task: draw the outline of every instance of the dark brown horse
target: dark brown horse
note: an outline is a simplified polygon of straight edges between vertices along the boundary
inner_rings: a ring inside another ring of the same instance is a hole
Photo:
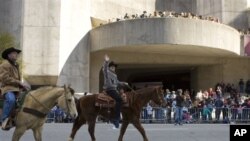
[[[124,107],[121,109],[122,115],[122,124],[118,141],[122,141],[123,139],[124,134],[127,128],[129,123],[133,123],[134,127],[138,129],[142,136],[144,141],[148,141],[145,131],[140,122],[140,114],[143,107],[144,106],[151,100],[157,104],[163,106],[167,105],[166,104],[163,94],[162,87],[147,87],[149,88],[138,89],[140,90],[129,92],[127,93],[129,102],[130,103],[129,107]],[[96,107],[95,104],[95,100],[98,94],[92,94],[94,95],[89,95],[81,97],[78,102],[77,104],[78,116],[75,121],[73,125],[72,131],[70,136],[69,141],[73,141],[74,137],[75,137],[76,133],[81,126],[87,122],[88,124],[88,130],[91,137],[92,141],[96,141],[96,139],[94,133],[96,121],[97,116],[100,115],[109,119],[113,119],[111,118],[114,117],[114,109],[110,109],[110,113],[108,108],[104,108]]]

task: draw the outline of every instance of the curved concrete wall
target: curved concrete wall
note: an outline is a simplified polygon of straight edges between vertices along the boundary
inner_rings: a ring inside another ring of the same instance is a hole
[[[66,0],[61,2],[61,13],[60,11],[61,16],[60,25],[61,23],[60,34],[59,69],[59,77],[57,83],[59,85],[67,84],[71,84],[72,88],[77,92],[81,92],[88,91],[89,87],[89,48],[89,43],[88,39],[89,37],[88,33],[91,28],[90,16],[91,18],[90,9],[91,0]]]
[[[145,19],[127,20],[125,21],[117,22],[101,26],[91,31],[91,51],[96,51],[112,47],[137,46],[146,46],[155,45],[164,46],[168,44],[173,45],[184,45],[183,50],[186,44],[188,46],[208,47],[211,49],[221,49],[233,54],[240,54],[240,36],[237,30],[225,25],[208,21],[183,18],[147,18]],[[207,48],[199,48],[189,48],[192,49],[203,49],[200,51]]]

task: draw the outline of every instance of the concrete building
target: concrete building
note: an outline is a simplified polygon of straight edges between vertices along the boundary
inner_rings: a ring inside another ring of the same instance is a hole
[[[241,77],[245,80],[250,79],[250,62],[246,49],[248,41],[248,35],[243,35],[239,33],[238,29],[248,29],[250,25],[249,0],[135,0],[60,0],[0,0],[0,30],[10,32],[15,37],[23,51],[24,77],[30,84],[37,86],[50,84],[55,85],[70,84],[78,92],[83,92],[87,91],[96,92],[100,91],[102,87],[102,76],[101,69],[105,54],[109,54],[110,58],[119,64],[118,71],[119,79],[134,84],[140,82],[161,82],[164,86],[172,89],[181,88],[185,88],[197,90],[212,87],[218,82],[233,83],[237,85]],[[197,15],[193,18],[169,16],[158,17],[154,16],[155,11],[161,11],[181,13],[185,12]],[[123,19],[125,14],[132,15],[140,15],[145,11],[153,16],[147,18]],[[212,21],[211,19],[205,20],[209,16],[218,18],[219,22]],[[118,18],[123,20],[113,22]],[[202,19],[196,18],[200,15]]]

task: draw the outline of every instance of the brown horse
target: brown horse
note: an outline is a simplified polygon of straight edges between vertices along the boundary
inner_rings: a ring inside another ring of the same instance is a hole
[[[122,124],[118,141],[122,141],[123,139],[124,134],[127,128],[129,123],[133,123],[134,127],[138,129],[142,136],[144,141],[148,141],[145,131],[140,122],[140,114],[143,107],[144,106],[151,100],[157,104],[163,106],[167,105],[164,99],[163,92],[161,87],[147,87],[149,88],[138,89],[140,90],[129,92],[127,93],[128,97],[128,100],[130,104],[129,107],[124,107],[121,109],[122,115]],[[114,117],[114,109],[112,109],[104,108],[96,107],[95,104],[95,100],[98,95],[99,94],[92,94],[94,95],[89,95],[81,97],[78,102],[77,104],[78,116],[75,121],[73,125],[72,131],[70,136],[69,141],[72,141],[74,138],[76,133],[81,126],[87,122],[88,124],[88,130],[91,137],[92,141],[96,141],[95,135],[94,134],[96,119],[98,115],[100,115],[109,119],[113,117]]]
[[[76,108],[74,96],[74,90],[69,87],[64,86],[64,88],[62,87],[53,87],[47,86],[49,87],[43,87],[33,91],[31,91],[27,94],[25,98],[24,103],[21,109],[17,114],[16,119],[16,126],[12,139],[12,141],[18,141],[25,132],[26,130],[31,129],[32,129],[34,137],[36,141],[42,141],[42,132],[43,124],[44,124],[46,120],[46,116],[50,111],[50,109],[57,105],[61,108],[67,113],[71,115],[72,117],[76,117],[78,113]]]

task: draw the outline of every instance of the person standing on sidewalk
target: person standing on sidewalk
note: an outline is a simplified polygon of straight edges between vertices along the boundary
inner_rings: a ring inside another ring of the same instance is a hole
[[[182,91],[180,88],[178,91],[177,89],[176,104],[176,108],[175,115],[176,113],[175,118],[175,125],[180,124],[178,125],[182,125],[183,113],[183,111],[184,99],[182,95]]]

